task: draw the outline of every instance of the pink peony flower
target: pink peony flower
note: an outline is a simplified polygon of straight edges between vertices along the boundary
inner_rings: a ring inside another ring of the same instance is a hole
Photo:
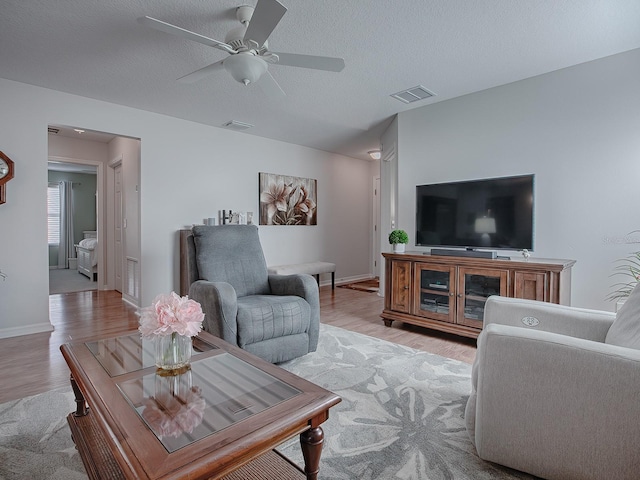
[[[188,298],[188,296],[181,297],[174,292],[167,294],[158,295],[150,306],[140,309],[138,313],[140,317],[139,324],[139,330],[144,337],[150,337],[158,335],[162,336],[174,333],[186,336],[196,336],[202,329],[202,323],[204,319],[204,314],[199,303]]]

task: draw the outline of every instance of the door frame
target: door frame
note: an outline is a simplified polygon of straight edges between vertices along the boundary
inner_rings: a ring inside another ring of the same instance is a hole
[[[382,261],[381,252],[380,225],[381,216],[380,215],[380,185],[381,179],[379,175],[373,178],[372,203],[372,213],[373,219],[372,230],[373,240],[371,266],[373,274],[376,278],[380,276],[381,265]]]
[[[113,272],[110,272],[108,282],[112,289],[117,289],[115,271],[116,262],[120,262],[121,281],[124,282],[123,278],[125,263],[124,259],[125,257],[124,253],[126,250],[124,243],[125,234],[121,231],[121,252],[122,254],[120,259],[117,258],[115,250],[115,221],[116,217],[115,212],[115,171],[118,166],[122,166],[124,158],[122,152],[110,160],[107,164],[109,168],[109,178],[107,183],[109,203],[106,207],[107,211],[107,215],[110,219],[106,236],[108,236],[108,243],[110,251],[110,257],[113,258]],[[124,289],[124,283],[120,284],[120,294]],[[120,208],[124,208],[124,194]],[[121,229],[125,226],[121,225]]]

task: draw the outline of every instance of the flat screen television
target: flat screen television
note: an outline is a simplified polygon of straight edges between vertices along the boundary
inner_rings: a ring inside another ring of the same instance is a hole
[[[468,249],[485,248],[514,250],[533,249],[534,205],[534,175],[517,176],[423,185],[416,186],[416,246],[447,247],[463,247]]]

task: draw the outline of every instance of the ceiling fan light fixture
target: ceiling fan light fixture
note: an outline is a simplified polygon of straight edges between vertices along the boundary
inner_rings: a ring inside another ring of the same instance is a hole
[[[249,23],[253,15],[254,11],[254,7],[249,5],[242,5],[236,8],[236,18],[241,24],[245,25]]]
[[[265,61],[258,57],[249,53],[240,53],[230,56],[224,60],[223,66],[231,75],[235,80],[246,85],[256,82],[267,70],[267,64]]]

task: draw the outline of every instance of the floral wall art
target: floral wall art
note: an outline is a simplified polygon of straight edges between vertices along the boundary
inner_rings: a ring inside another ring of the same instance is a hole
[[[259,221],[260,225],[317,225],[317,180],[259,172],[260,217]]]

